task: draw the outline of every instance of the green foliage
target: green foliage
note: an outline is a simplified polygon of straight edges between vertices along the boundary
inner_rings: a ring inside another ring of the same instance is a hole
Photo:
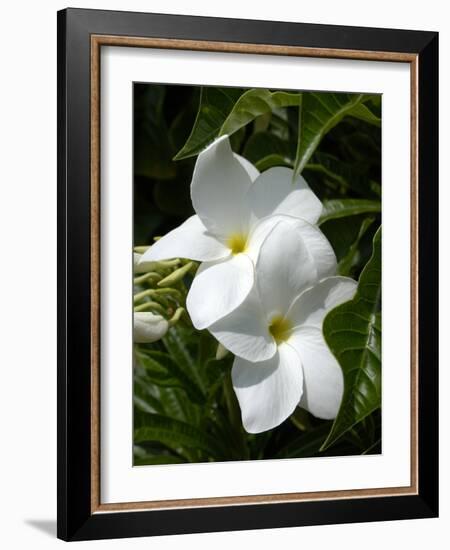
[[[323,329],[325,339],[334,355],[338,360],[344,374],[344,393],[338,415],[322,448],[327,448],[355,425],[381,406],[381,227],[374,237],[372,257],[361,273],[356,294],[353,300],[339,306],[330,312],[324,320]]]
[[[202,88],[199,110],[193,129],[186,143],[174,158],[178,160],[196,155],[218,136],[226,135],[230,136],[254,120],[264,115],[270,115],[276,108],[299,105],[302,95],[278,91],[273,93],[264,89],[251,89],[242,94],[241,90],[226,88]]]
[[[381,186],[375,181],[370,178],[370,174],[368,170],[369,164],[365,163],[345,162],[334,156],[327,153],[316,151],[311,160],[306,166],[303,173],[308,182],[311,172],[321,174],[330,181],[333,187],[340,190],[342,194],[354,193],[360,197],[368,197],[379,198],[381,195]]]
[[[314,152],[325,135],[345,117],[349,115],[361,118],[361,112],[366,113],[366,122],[369,117],[370,110],[361,105],[363,101],[367,101],[369,97],[363,94],[339,94],[318,92],[316,93],[305,93],[301,102],[299,118],[299,137],[297,147],[297,152],[294,167],[294,173],[297,174],[301,173]]]
[[[273,111],[279,108],[299,105],[301,101],[301,94],[297,93],[289,93],[280,91],[274,92],[264,89],[251,89],[244,93],[237,101],[220,129],[219,135],[231,135],[238,130],[250,122],[254,121],[258,117],[269,114]]]
[[[179,387],[184,389],[191,400],[196,403],[203,403],[205,399],[202,389],[197,384],[189,375],[187,370],[178,363],[167,353],[144,348],[135,351],[135,358],[144,369],[147,377],[153,383],[163,387]]]
[[[149,441],[158,441],[179,454],[188,456],[192,453],[200,451],[212,456],[220,456],[223,451],[221,443],[203,431],[187,423],[156,414],[152,414],[145,418],[145,425],[136,429],[134,433],[134,440],[137,444]]]
[[[151,244],[153,237],[167,233],[191,215],[190,183],[196,156],[218,136],[228,134],[234,151],[249,160],[261,171],[277,166],[286,166],[302,174],[324,205],[320,226],[336,253],[339,273],[359,280],[357,294],[354,299],[330,312],[325,321],[324,334],[344,373],[345,391],[339,414],[334,422],[319,420],[300,408],[279,427],[259,435],[247,434],[242,426],[239,407],[230,382],[232,354],[216,360],[217,341],[206,331],[197,331],[185,320],[172,327],[160,342],[136,345],[134,356],[134,465],[237,460],[250,460],[380,453],[381,449],[381,410],[380,405],[381,369],[381,306],[380,302],[381,236],[381,97],[375,95],[213,87],[167,86],[136,84],[134,96],[134,236],[136,245]],[[172,299],[160,300],[168,318],[180,304]],[[192,277],[192,271],[176,286],[184,297]]]
[[[269,157],[275,156],[285,160],[281,161],[290,164],[288,145],[286,141],[277,136],[277,135],[267,131],[258,131],[251,135],[247,141],[243,153],[246,158],[255,165],[262,162]]]
[[[374,216],[363,219],[358,233],[354,241],[350,246],[347,253],[338,261],[338,274],[345,276],[352,276],[353,269],[360,259],[361,255],[360,250],[360,245],[361,241],[375,220]]]
[[[377,213],[381,212],[381,203],[378,201],[359,199],[334,199],[330,200],[324,201],[323,206],[323,210],[319,221],[319,225],[331,219],[342,218],[360,214],[373,213]]]
[[[199,110],[192,130],[183,148],[178,152],[174,158],[176,160],[181,160],[196,155],[218,136],[225,121],[228,115],[243,92],[241,89],[229,88],[202,87],[201,92]]]

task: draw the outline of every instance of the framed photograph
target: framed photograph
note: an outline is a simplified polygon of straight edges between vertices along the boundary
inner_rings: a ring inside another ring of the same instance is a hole
[[[77,540],[433,517],[438,515],[438,363],[437,359],[438,35],[433,32],[349,27],[74,9],[58,12],[58,205],[59,209],[58,490],[58,537]]]

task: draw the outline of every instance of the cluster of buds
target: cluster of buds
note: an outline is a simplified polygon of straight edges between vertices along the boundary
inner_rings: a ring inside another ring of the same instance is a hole
[[[134,262],[134,342],[139,343],[149,343],[154,342],[162,338],[170,327],[179,322],[191,323],[186,312],[185,306],[187,291],[184,280],[187,275],[194,275],[199,265],[195,262],[179,259],[174,259],[155,262],[140,262],[141,255],[146,251],[148,247],[135,247],[133,256]]]

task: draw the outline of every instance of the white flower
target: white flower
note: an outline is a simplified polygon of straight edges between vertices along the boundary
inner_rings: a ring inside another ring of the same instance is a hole
[[[261,174],[246,160],[233,153],[227,135],[215,141],[198,156],[191,185],[191,197],[196,214],[155,243],[141,258],[141,262],[155,261],[173,258],[187,258],[203,262],[191,286],[187,299],[187,307],[194,326],[198,329],[204,329],[234,310],[248,295],[254,283],[254,267],[260,246],[268,232],[278,220],[276,215],[286,215],[303,219],[303,237],[317,261],[323,263],[322,254],[334,265],[334,255],[329,253],[329,244],[320,231],[311,225],[317,222],[322,210],[322,204],[310,189],[303,178],[299,177],[293,182],[293,171],[285,167],[272,168]]]
[[[356,282],[346,277],[330,277],[322,279],[299,229],[295,224],[282,221],[274,227],[262,245],[256,267],[256,280],[255,287],[244,302],[232,313],[212,325],[209,329],[221,344],[236,355],[232,370],[233,385],[240,405],[244,427],[249,433],[257,433],[271,429],[288,418],[299,404],[317,417],[330,420],[335,417],[339,408],[343,390],[343,378],[341,369],[325,343],[321,328],[326,313],[339,304],[352,298],[356,288]]]
[[[134,312],[134,342],[139,343],[152,343],[162,338],[166,333],[169,327],[168,321],[161,316],[150,312]]]

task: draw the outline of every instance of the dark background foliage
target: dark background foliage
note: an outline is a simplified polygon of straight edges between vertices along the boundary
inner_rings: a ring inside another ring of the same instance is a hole
[[[231,135],[232,148],[263,170],[276,165],[287,165],[299,170],[325,206],[320,226],[334,248],[339,264],[339,272],[357,279],[372,255],[374,236],[381,223],[381,96],[367,96],[345,116],[339,117],[323,131],[315,125],[315,120],[329,118],[355,99],[350,94],[323,94],[303,93],[300,107],[292,92],[279,92],[255,98],[244,96],[246,109],[239,110],[245,90],[239,89],[146,84],[134,84],[134,245],[146,245],[178,225],[193,213],[190,197],[190,183],[197,152],[225,127]],[[317,419],[300,408],[279,427],[259,435],[248,435],[242,428],[239,408],[229,380],[232,356],[215,360],[217,343],[207,331],[196,331],[186,323],[179,323],[158,343],[136,346],[134,374],[134,422],[135,434],[134,465],[150,464],[378,453],[381,449],[381,408],[377,395],[373,406],[357,417],[324,446],[334,423]],[[319,144],[309,156],[303,152],[309,136],[320,134]],[[253,113],[251,120],[244,119],[250,99]],[[236,116],[230,120],[230,112],[234,109]],[[328,343],[337,357],[337,351]]]

